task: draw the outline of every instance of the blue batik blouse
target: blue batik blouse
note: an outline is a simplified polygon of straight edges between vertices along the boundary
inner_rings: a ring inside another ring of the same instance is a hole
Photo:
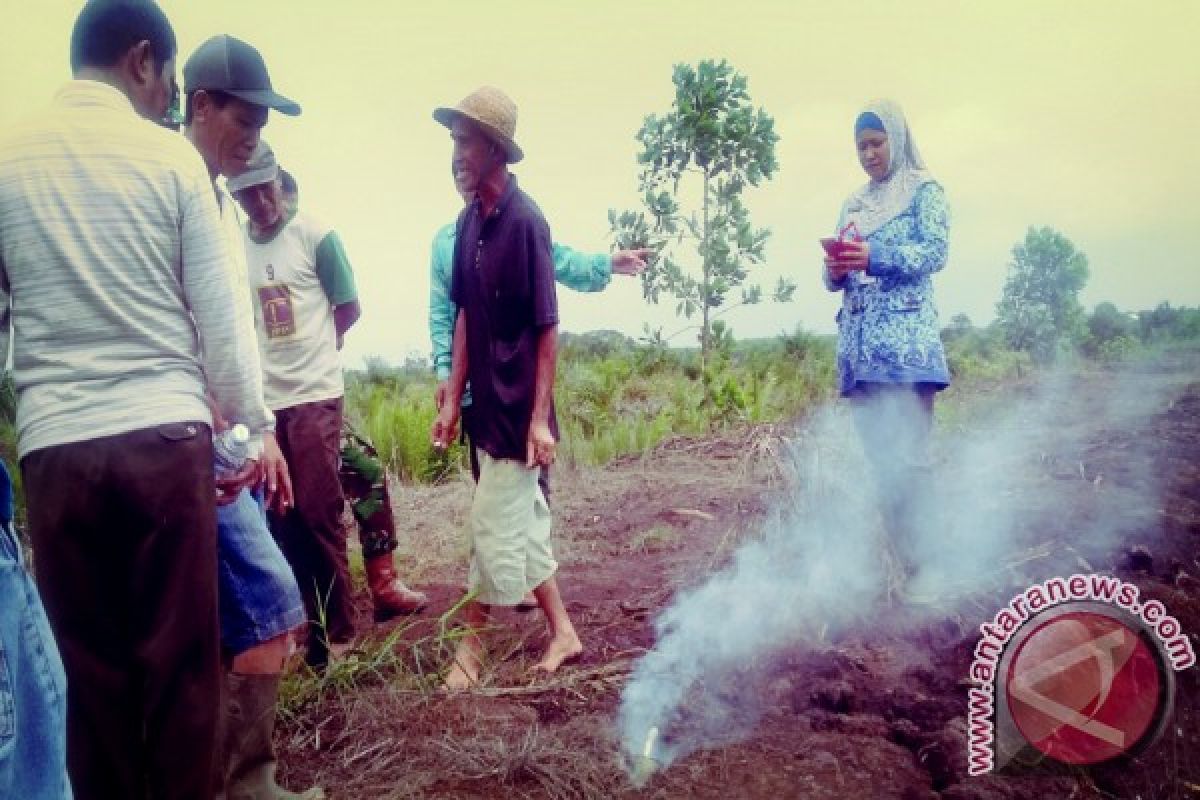
[[[927,182],[916,191],[909,207],[867,235],[870,261],[866,273],[854,272],[837,282],[825,271],[825,283],[830,290],[843,292],[843,304],[837,315],[839,333],[837,359],[840,393],[850,395],[863,383],[929,384],[942,389],[950,384],[950,376],[940,335],[939,319],[933,296],[932,275],[944,268],[947,258],[949,216],[943,188],[936,182]],[[844,207],[837,230],[845,224],[846,211]]]

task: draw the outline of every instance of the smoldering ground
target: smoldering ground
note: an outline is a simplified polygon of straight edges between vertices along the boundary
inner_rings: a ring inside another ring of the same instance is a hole
[[[916,568],[904,573],[891,529],[879,511],[889,501],[877,489],[889,479],[872,468],[851,412],[844,401],[819,410],[797,429],[787,455],[793,486],[756,535],[745,541],[725,566],[696,588],[680,593],[656,621],[656,645],[638,663],[621,699],[617,730],[631,770],[640,767],[649,732],[655,728],[652,765],[663,768],[692,752],[742,739],[752,731],[762,709],[752,674],[758,664],[781,651],[825,647],[831,638],[869,629],[883,615],[913,627],[955,614],[971,629],[985,619],[979,609],[997,607],[1024,581],[1045,579],[1064,569],[1086,569],[1092,559],[1153,524],[1160,494],[1149,462],[1131,457],[1119,491],[1088,459],[1087,443],[1120,435],[1159,412],[1189,374],[1133,368],[1109,377],[1109,392],[1081,403],[1074,390],[1078,371],[1062,369],[1033,384],[1006,388],[966,402],[947,403],[936,430],[929,462],[915,461],[903,444],[914,436],[912,410],[884,402],[866,409],[879,429],[892,432],[875,445],[894,449],[899,470],[918,469],[921,487],[906,510],[914,522],[904,549]],[[1049,527],[1058,532],[1050,545],[1042,534]]]

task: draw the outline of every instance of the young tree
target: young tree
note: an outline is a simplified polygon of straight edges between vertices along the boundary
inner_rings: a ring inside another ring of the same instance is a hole
[[[763,110],[752,107],[745,77],[724,61],[705,60],[695,67],[680,64],[674,70],[675,99],[668,114],[648,116],[636,137],[641,143],[639,184],[645,211],[609,212],[609,219],[618,247],[652,246],[660,253],[643,276],[644,297],[657,304],[662,292],[677,299],[676,313],[690,319],[698,311],[700,315],[701,366],[706,366],[714,342],[712,321],[732,290],[741,289],[740,305],[760,302],[763,294],[759,286],[746,283],[749,265],[762,262],[769,230],[753,228],[741,197],[744,189],[771,178],[776,170],[774,120]],[[699,263],[689,270],[678,258],[676,246],[687,240],[694,246]],[[773,296],[778,301],[789,301],[796,286],[781,278]],[[681,208],[681,198],[699,196],[698,207],[687,213]]]
[[[1030,353],[1036,361],[1052,362],[1061,348],[1074,346],[1086,335],[1085,313],[1077,295],[1086,283],[1089,275],[1087,258],[1062,234],[1048,227],[1029,229],[1023,242],[1015,246],[1002,296],[997,308],[997,320],[1010,347]]]

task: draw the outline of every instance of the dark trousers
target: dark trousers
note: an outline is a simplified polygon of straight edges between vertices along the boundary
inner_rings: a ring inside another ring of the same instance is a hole
[[[343,402],[340,398],[303,404],[276,411],[276,435],[290,472],[295,498],[295,507],[282,517],[272,514],[271,522],[282,549],[294,571],[304,599],[310,623],[308,651],[310,663],[325,663],[327,644],[349,642],[354,634],[352,588],[348,565],[346,532],[342,524],[344,499],[339,479]]]
[[[203,422],[173,424],[33,451],[21,461],[39,586],[67,673],[68,769],[78,800],[185,798],[210,800],[221,702],[213,458],[210,430]]]
[[[862,384],[851,398],[854,419],[873,475],[885,525],[901,558],[911,566],[921,557],[915,548],[924,519],[924,508],[930,477],[928,442],[932,428],[934,404],[937,388],[923,384]]]

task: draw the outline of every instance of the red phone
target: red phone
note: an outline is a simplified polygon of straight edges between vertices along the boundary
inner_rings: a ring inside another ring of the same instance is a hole
[[[848,249],[847,245],[852,243],[841,240],[835,237],[826,237],[819,240],[826,253],[833,258],[838,258]]]
[[[849,249],[847,245],[861,241],[855,222],[851,221],[841,229],[837,237],[827,237],[819,239],[825,251],[830,257],[839,258]]]

